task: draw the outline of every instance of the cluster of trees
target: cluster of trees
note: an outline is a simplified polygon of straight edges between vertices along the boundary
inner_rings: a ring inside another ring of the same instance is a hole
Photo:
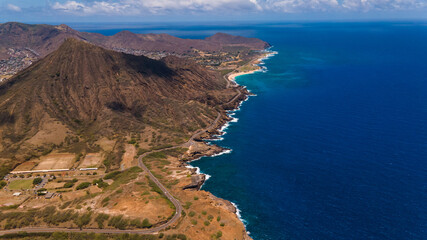
[[[57,226],[62,223],[72,222],[81,229],[85,226],[89,225],[93,220],[97,223],[99,228],[104,228],[106,221],[107,221],[108,226],[119,229],[136,228],[150,228],[152,225],[147,218],[141,221],[140,219],[127,219],[122,215],[110,217],[109,215],[101,213],[94,218],[94,213],[90,211],[82,214],[70,209],[70,210],[59,211],[53,206],[49,206],[41,210],[31,210],[24,212],[10,212],[4,213],[0,212],[0,222],[5,221],[4,229],[12,229],[40,225],[41,221],[49,225]]]
[[[78,180],[75,178],[70,181],[68,181],[64,184],[63,188],[72,188],[74,185]]]
[[[113,179],[121,173],[120,171],[114,171],[112,172],[111,172],[105,175],[104,178],[105,180],[109,179]]]
[[[33,185],[37,185],[41,183],[42,183],[43,179],[39,177],[35,178],[33,180]]]
[[[188,239],[185,234],[174,234],[166,236],[166,238],[164,239],[169,240],[186,240]]]
[[[48,224],[57,226],[61,223],[67,222],[79,217],[79,214],[72,210],[62,211],[56,211],[56,207],[50,206],[40,210],[31,210],[24,212],[14,212],[0,213],[0,222],[6,220],[4,225],[4,229],[23,228],[21,227],[31,226],[35,225],[40,224],[40,220]]]
[[[102,178],[101,178],[97,180],[95,180],[97,179],[93,180],[92,184],[95,185],[96,185],[100,188],[105,188],[109,186],[109,184],[105,182],[104,182]]]
[[[166,235],[163,233],[156,235],[148,234],[150,235],[130,234],[108,234],[86,233],[75,233],[65,232],[43,233],[36,233],[18,232],[20,233],[7,234],[0,237],[0,239],[10,239],[33,240],[156,240],[160,239],[171,240],[185,240],[189,239],[184,234],[180,234]]]
[[[152,227],[152,225],[146,217],[142,222],[140,219],[134,219],[130,220],[123,217],[123,215],[119,215],[111,218],[108,222],[108,226],[113,226],[111,227],[117,228],[123,230],[129,227],[138,228],[148,228]]]
[[[109,186],[108,183],[105,182],[101,179],[97,179],[99,180],[94,180],[92,183],[88,182],[84,182],[79,184],[76,188],[76,190],[79,190],[87,188],[93,184],[93,185],[97,185],[100,188],[105,188]],[[72,188],[78,180],[74,178],[73,180],[69,181],[66,182],[63,186],[63,188]]]
[[[76,190],[79,190],[89,188],[87,187],[91,186],[91,183],[89,182],[82,182],[84,183],[80,183],[76,188]]]
[[[1,236],[0,235],[0,239],[9,239],[32,240],[156,240],[164,238],[159,235],[154,235],[124,234],[108,234],[86,233],[69,233],[65,232],[43,233],[35,233],[19,232],[21,233],[8,234]]]

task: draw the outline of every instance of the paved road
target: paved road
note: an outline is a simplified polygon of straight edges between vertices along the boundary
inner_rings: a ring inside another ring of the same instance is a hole
[[[145,165],[142,160],[146,155],[151,153],[160,151],[164,151],[166,149],[157,150],[145,153],[138,158],[138,166],[148,173],[148,175],[153,182],[160,188],[165,196],[174,204],[176,211],[173,217],[167,222],[159,226],[153,228],[140,230],[130,230],[108,229],[81,229],[59,228],[33,227],[29,227],[7,230],[1,230],[0,235],[22,232],[22,231],[34,233],[39,232],[57,232],[61,231],[70,232],[83,232],[106,233],[124,233],[145,234],[149,234],[158,232],[166,228],[176,222],[180,218],[183,207],[169,192],[158,180]],[[179,146],[169,148],[167,149],[171,149],[179,147]]]
[[[239,98],[242,93],[241,92],[238,88],[237,89],[238,85],[235,81],[230,80],[229,77],[232,73],[234,73],[234,71],[223,76],[223,77],[227,82],[226,88],[235,87],[237,87],[234,89],[237,91],[237,95],[231,99],[231,100],[224,104],[225,105],[226,105],[233,102],[237,100],[238,96]]]
[[[148,234],[156,233],[170,226],[174,223],[180,218],[183,208],[179,201],[174,198],[169,192],[158,180],[145,165],[142,160],[145,157],[149,154],[182,147],[187,147],[193,144],[195,138],[199,137],[202,134],[215,128],[217,125],[221,117],[221,113],[218,113],[217,117],[211,125],[206,128],[199,131],[192,135],[192,137],[185,143],[180,145],[167,148],[150,151],[143,154],[139,156],[138,161],[138,166],[148,173],[148,175],[153,182],[160,188],[165,196],[174,204],[176,211],[173,217],[167,222],[159,226],[150,229],[134,230],[105,229],[87,229],[87,228],[80,230],[80,229],[45,227],[28,227],[15,229],[5,230],[0,230],[0,236],[6,234],[22,232],[36,233],[41,232],[58,232],[62,231],[69,232],[83,232],[106,233],[112,233],[110,234],[119,233]]]
[[[142,161],[143,157],[152,152],[148,152],[143,156],[142,154],[138,159],[138,164],[143,170],[147,172],[150,178],[162,191],[165,196],[175,205],[176,211],[173,217],[167,222],[159,226],[153,228],[140,230],[130,230],[108,229],[79,229],[63,228],[29,227],[8,230],[4,230],[0,231],[0,235],[22,232],[28,232],[32,233],[41,232],[58,232],[62,231],[69,232],[83,232],[106,233],[122,233],[145,234],[149,234],[158,232],[166,228],[176,222],[180,218],[183,207],[169,192],[158,180],[145,165]]]
[[[230,80],[229,77],[230,75],[236,73],[233,71],[229,73],[228,73],[223,76],[227,83],[226,88],[235,87],[239,85],[233,80]]]
[[[143,158],[141,155],[138,159],[138,164],[142,169],[148,173],[150,179],[161,189],[163,193],[172,203],[175,207],[176,211],[173,217],[167,222],[159,227],[160,231],[161,230],[171,225],[177,221],[180,217],[183,209],[182,205],[172,196],[169,192],[158,180],[145,165],[142,160]]]
[[[194,139],[200,137],[200,135],[208,131],[213,130],[217,126],[218,122],[221,118],[221,114],[219,112],[214,122],[206,128],[199,131],[192,135],[190,139],[185,143],[180,145],[167,148],[150,151],[143,154],[139,156],[138,160],[138,164],[143,170],[147,172],[150,178],[162,191],[165,196],[174,204],[176,211],[173,217],[167,222],[159,226],[153,228],[140,230],[130,230],[108,229],[76,229],[62,228],[30,227],[7,230],[0,230],[0,236],[5,234],[23,232],[35,233],[42,232],[58,232],[62,231],[69,232],[83,232],[106,233],[112,233],[110,234],[119,233],[148,234],[155,233],[165,229],[170,226],[174,223],[180,218],[183,208],[179,201],[174,198],[169,192],[158,180],[145,165],[142,160],[143,158],[152,153],[184,147],[188,147],[194,144]],[[234,101],[241,95],[241,91],[236,88],[238,94],[234,97],[228,102],[226,104],[230,103]],[[227,88],[230,87],[230,82],[227,78]]]
[[[8,230],[4,230],[0,231],[0,235],[9,234],[9,233],[28,232],[34,233],[39,232],[57,232],[61,231],[70,232],[83,232],[106,233],[124,233],[145,234],[149,234],[158,232],[166,228],[176,222],[180,218],[183,207],[168,191],[149,170],[142,161],[143,157],[150,153],[159,151],[157,150],[141,155],[138,159],[138,164],[143,170],[147,172],[150,178],[162,191],[165,196],[175,205],[176,211],[173,217],[167,222],[159,226],[153,228],[140,230],[130,230],[108,229],[75,229],[63,228],[29,227]]]

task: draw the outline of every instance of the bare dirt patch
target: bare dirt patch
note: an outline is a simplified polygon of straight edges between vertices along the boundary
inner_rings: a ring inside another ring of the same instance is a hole
[[[13,172],[20,171],[29,171],[33,169],[38,163],[37,161],[29,161],[25,162],[17,166],[13,171]]]
[[[67,133],[69,130],[65,125],[57,121],[55,121],[49,118],[47,118],[47,119],[43,124],[40,131],[27,141],[29,143],[35,145],[40,145],[46,143],[60,144],[64,139],[67,135]]]
[[[119,214],[123,214],[129,217],[134,218],[147,218],[151,223],[155,223],[167,219],[173,212],[173,211],[168,204],[164,198],[157,197],[151,196],[146,198],[146,200],[140,197],[133,196],[123,197],[118,198],[117,204],[107,211],[114,215]]]
[[[107,152],[111,152],[113,150],[116,143],[116,140],[110,140],[104,137],[105,138],[102,138],[95,142],[97,144],[105,151]]]
[[[41,162],[32,170],[45,170],[64,169],[68,169],[72,167],[75,158],[75,154],[63,153],[53,153],[55,154],[50,154],[46,156],[40,157]]]
[[[134,158],[136,155],[136,150],[135,146],[130,144],[126,144],[125,147],[125,151],[121,164],[121,169],[126,169],[136,165],[137,164],[137,160]]]
[[[52,204],[57,204],[59,205],[61,201],[59,197],[57,196],[54,197],[50,199],[46,199],[45,196],[36,196],[38,197],[33,197],[20,206],[20,208],[28,209],[29,208],[40,208],[45,207]]]
[[[103,158],[101,153],[88,153],[84,158],[82,162],[81,163],[78,168],[97,168],[101,164],[102,158]]]
[[[0,206],[10,206],[20,204],[28,197],[28,195],[23,194],[19,196],[13,196],[11,195],[15,192],[20,192],[18,191],[7,191],[3,190],[1,191],[0,192]]]
[[[45,188],[49,190],[50,189],[62,188],[63,187],[65,183],[63,182],[58,182],[50,181],[52,182],[48,182],[45,187]]]

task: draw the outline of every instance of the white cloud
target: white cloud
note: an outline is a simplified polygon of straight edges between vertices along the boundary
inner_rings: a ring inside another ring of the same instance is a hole
[[[7,9],[11,11],[20,12],[21,10],[22,9],[18,6],[12,4],[8,4],[7,7]]]
[[[53,9],[74,14],[86,15],[103,14],[127,15],[150,14],[166,14],[171,12],[179,14],[215,12],[223,14],[233,11],[255,11],[264,12],[268,11],[292,13],[293,12],[314,12],[337,11],[346,11],[397,10],[402,10],[427,8],[427,0],[120,0],[114,1],[110,0],[100,1],[81,1],[74,0],[63,2],[55,2],[52,6]]]
[[[257,9],[261,11],[261,7],[257,4],[256,0],[213,0],[209,1],[205,0],[121,0],[116,2],[104,1],[96,1],[89,3],[78,2],[73,0],[62,3],[56,2],[52,5],[52,9],[70,13],[86,15],[95,14],[120,14],[124,15],[152,13],[153,14],[163,14],[172,11],[183,12],[187,11],[196,12],[204,12],[224,10],[253,10]]]
[[[135,14],[139,12],[134,8],[134,6],[121,2],[119,3],[115,3],[103,1],[96,1],[90,4],[85,4],[80,2],[72,1],[68,1],[62,4],[57,1],[52,7],[52,9],[66,12],[76,14],[86,15],[99,14]]]
[[[375,10],[404,10],[419,9],[427,7],[427,0],[343,0],[342,4],[342,8],[350,10],[368,11]]]
[[[170,11],[185,11],[187,10],[195,12],[203,12],[223,10],[238,10],[259,9],[256,0],[155,0],[151,1],[143,0],[127,0],[126,2],[131,4],[135,6],[138,6],[149,11],[153,13],[160,13]]]
[[[63,4],[57,2],[51,7],[55,10],[61,10],[67,12],[75,12],[84,11],[85,7],[85,5],[81,3],[79,3],[75,1],[69,1]]]
[[[339,3],[335,0],[266,0],[266,7],[272,10],[286,12],[299,12],[320,11],[326,11],[335,9],[339,7]]]

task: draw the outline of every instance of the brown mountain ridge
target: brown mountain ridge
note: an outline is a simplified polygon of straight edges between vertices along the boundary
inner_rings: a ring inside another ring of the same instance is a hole
[[[203,51],[220,51],[232,47],[238,49],[263,50],[270,45],[260,39],[235,36],[223,33],[218,33],[210,37],[203,39],[183,39],[166,34],[136,34],[129,31],[123,31],[111,36],[106,36],[98,33],[80,32],[71,28],[65,24],[57,25],[58,26],[43,24],[28,24],[13,22],[0,24],[0,60],[7,57],[7,49],[12,47],[17,48],[29,48],[37,53],[42,57],[57,49],[65,39],[72,38],[84,40],[108,49],[118,50],[123,49],[130,51],[164,52],[181,54],[185,53],[190,54],[195,49]]]
[[[96,146],[95,141],[101,137],[125,136],[131,133],[136,133],[145,136],[153,132],[163,137],[162,143],[167,144],[174,141],[186,139],[193,131],[204,127],[213,121],[222,110],[220,106],[232,98],[235,93],[233,89],[226,88],[226,82],[218,73],[207,70],[192,61],[171,56],[158,61],[142,56],[136,56],[112,51],[72,38],[67,40],[55,51],[14,76],[0,87],[0,155],[7,158],[12,157],[22,161],[45,150],[50,146],[69,150],[78,147],[78,152],[89,151]],[[71,138],[78,141],[70,141]]]

